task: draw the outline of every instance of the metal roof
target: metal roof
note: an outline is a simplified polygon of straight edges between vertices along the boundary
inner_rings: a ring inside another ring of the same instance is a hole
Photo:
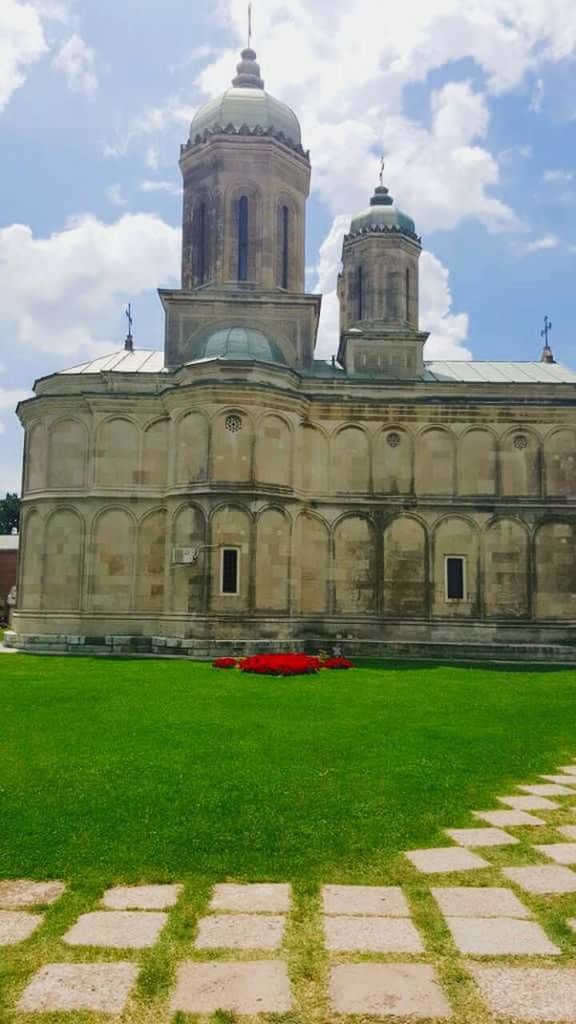
[[[500,361],[496,362],[465,360],[451,361],[433,360],[425,363],[425,371],[421,381],[433,383],[451,382],[477,384],[532,384],[576,383],[576,373],[568,368],[556,363]],[[156,373],[165,372],[163,352],[158,350],[139,350],[132,352],[122,350],[59,372],[63,374],[97,374],[103,372],[128,373]],[[346,376],[342,368],[323,360],[314,360],[314,369],[305,376],[335,376],[342,380]]]
[[[511,362],[471,361],[461,360],[457,361],[432,361],[425,363],[424,380],[435,382],[451,381],[471,383],[515,383],[519,384],[540,383],[576,383],[576,373],[558,363],[528,362]]]

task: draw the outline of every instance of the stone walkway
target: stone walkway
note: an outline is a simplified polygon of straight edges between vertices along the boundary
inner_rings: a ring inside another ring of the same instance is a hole
[[[542,783],[517,787],[524,795],[498,797],[501,809],[473,811],[479,826],[444,830],[452,845],[406,852],[407,871],[424,886],[480,1009],[473,1020],[576,1022],[576,969],[573,958],[542,920],[541,908],[557,907],[567,936],[576,930],[576,824],[565,824],[565,816],[576,813],[576,766],[561,766]],[[400,885],[326,885],[319,894],[315,934],[324,959],[325,1012],[316,1019],[333,1021],[350,1015],[380,1019],[464,1020],[435,949],[434,928]],[[216,884],[196,925],[188,956],[178,962],[162,1016],[229,1014],[253,1016],[295,1014],[290,1021],[306,1021],[298,1012],[287,942],[288,929],[298,927],[290,884]],[[62,949],[80,950],[85,959],[43,963],[27,980],[14,1002],[17,1014],[65,1013],[71,1021],[84,1012],[122,1016],[135,992],[142,967],[140,952],[159,944],[173,912],[187,900],[182,885],[117,886],[100,894],[98,905],[81,914],[61,932]],[[66,895],[62,882],[0,881],[0,947],[34,942],[49,909]],[[121,959],[100,959],[108,951],[123,951]],[[551,841],[539,842],[541,832]]]

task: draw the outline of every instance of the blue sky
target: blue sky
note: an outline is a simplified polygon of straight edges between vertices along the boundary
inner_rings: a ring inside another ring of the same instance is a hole
[[[267,89],[293,106],[301,120],[305,145],[311,149],[313,185],[308,211],[308,286],[325,294],[319,353],[329,355],[337,349],[337,312],[334,289],[342,236],[351,214],[366,205],[376,180],[380,151],[386,154],[386,182],[400,205],[413,216],[423,237],[421,325],[430,331],[429,358],[536,359],[544,314],[553,320],[552,344],[557,360],[576,366],[572,343],[576,260],[576,7],[571,0],[408,0],[401,5],[374,5],[372,0],[304,0],[255,0],[254,39]],[[196,107],[229,84],[245,33],[246,5],[242,0],[220,0],[211,6],[168,0],[161,5],[124,0],[4,0],[0,5],[0,150],[3,156],[0,196],[0,490],[19,488],[21,432],[12,408],[38,377],[122,346],[126,326],[121,312],[129,299],[134,304],[136,345],[160,349],[163,325],[156,287],[177,286],[181,205],[178,154]]]

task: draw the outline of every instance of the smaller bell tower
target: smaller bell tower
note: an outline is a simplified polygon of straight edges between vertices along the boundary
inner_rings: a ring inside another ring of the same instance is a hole
[[[394,379],[419,378],[424,371],[423,348],[429,334],[419,331],[419,259],[422,247],[412,219],[397,208],[382,181],[381,172],[380,185],[376,188],[369,207],[354,217],[343,243],[342,271],[338,279],[338,293],[340,308],[340,342],[338,358],[349,374]]]

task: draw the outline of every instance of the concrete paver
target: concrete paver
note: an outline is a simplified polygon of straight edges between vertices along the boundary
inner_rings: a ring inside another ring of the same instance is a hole
[[[291,898],[291,885],[282,883],[266,884],[241,884],[223,883],[215,886],[210,903],[210,909],[249,913],[281,913],[289,911]]]
[[[486,918],[505,917],[523,919],[532,917],[531,912],[519,899],[511,889],[502,887],[482,887],[464,886],[462,887],[440,887],[432,888],[432,893],[441,911],[445,916]]]
[[[548,797],[553,796],[575,796],[574,791],[567,786],[551,783],[546,784],[524,785],[517,786],[521,791],[536,796]]]
[[[491,825],[499,827],[506,827],[543,826],[547,824],[544,820],[521,810],[511,810],[481,811],[476,811],[472,814],[480,820],[486,821]]]
[[[324,920],[324,926],[326,947],[331,951],[338,951],[384,953],[394,952],[405,953],[420,953],[424,951],[422,940],[414,924],[406,918],[393,918],[349,916],[326,916]]]
[[[423,964],[401,963],[352,963],[332,967],[330,979],[330,1000],[333,1011],[340,1014],[354,1014],[381,1017],[436,1018],[445,1019],[452,1015],[452,1011],[440,985],[433,967]]]
[[[157,940],[160,933],[167,921],[168,915],[162,912],[118,911],[96,911],[81,915],[69,931],[62,938],[66,944],[76,946],[93,946],[113,948],[132,948],[137,949],[151,947]]]
[[[540,844],[533,846],[536,850],[559,864],[567,865],[576,864],[576,842],[572,843],[568,842],[566,843]]]
[[[322,902],[324,913],[328,914],[363,915],[371,915],[397,917],[410,917],[410,911],[406,898],[400,887],[386,886],[326,885],[322,887]]]
[[[41,968],[34,976],[23,992],[16,1008],[22,1012],[87,1011],[114,1014],[122,1013],[137,977],[138,967],[135,963],[70,963],[48,964]]]
[[[513,1018],[521,1021],[576,1022],[576,970],[568,968],[508,967],[493,967],[469,964],[468,969],[474,978],[489,1009],[498,1017]]]
[[[480,869],[490,867],[490,863],[469,850],[458,847],[446,847],[409,851],[404,854],[417,870],[425,874],[438,873],[448,873]]]
[[[456,829],[444,829],[445,833],[457,843],[464,847],[485,847],[518,844],[519,840],[515,837],[500,829],[495,827],[489,827],[485,828],[477,827],[478,828]]]
[[[530,866],[504,868],[503,873],[506,877],[527,892],[537,895],[545,895],[562,894],[576,892],[576,874],[567,867],[558,865],[528,865]]]
[[[549,940],[541,926],[534,921],[519,920],[510,918],[493,918],[447,917],[446,921],[456,946],[463,953],[473,955],[559,955],[562,951]]]
[[[197,949],[220,948],[262,950],[276,949],[281,945],[285,927],[285,917],[281,915],[223,914],[207,916],[200,920],[195,945]]]
[[[171,1002],[171,1011],[193,1014],[208,1014],[219,1010],[242,1014],[284,1014],[290,1011],[292,1003],[286,965],[280,962],[262,960],[254,962],[185,962],[178,967],[176,987]]]
[[[24,941],[33,934],[43,921],[45,917],[41,914],[34,914],[24,911],[18,911],[0,910],[0,946],[16,945]]]
[[[176,904],[183,887],[178,884],[163,884],[161,885],[124,886],[117,886],[107,890],[102,899],[102,905],[108,909],[119,910],[162,910],[170,908]]]
[[[65,890],[65,885],[59,881],[36,882],[32,880],[21,879],[0,881],[0,906],[9,909],[13,908],[48,905],[52,904],[61,897]]]

